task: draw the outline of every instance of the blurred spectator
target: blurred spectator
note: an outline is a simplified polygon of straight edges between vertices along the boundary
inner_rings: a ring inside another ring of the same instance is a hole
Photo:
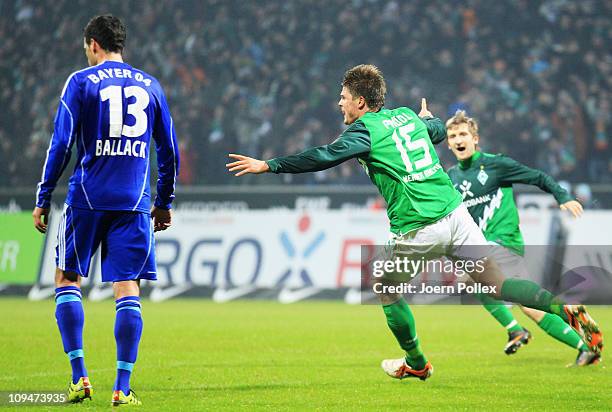
[[[582,204],[586,209],[599,209],[600,205],[596,198],[594,200],[591,189],[589,185],[585,183],[581,183],[576,185],[574,193],[576,197]]]
[[[406,105],[417,108],[421,97],[427,97],[434,112],[442,117],[453,113],[456,108],[466,108],[479,120],[486,151],[504,151],[525,163],[572,182],[609,182],[612,177],[610,91],[612,79],[612,2],[605,0],[489,1],[452,2],[440,0],[402,2],[395,0],[358,0],[319,2],[300,0],[285,2],[273,0],[249,1],[228,0],[135,2],[70,0],[15,0],[0,4],[0,185],[35,186],[44,159],[60,91],[68,75],[86,64],[82,49],[82,29],[92,15],[110,12],[124,19],[129,29],[125,60],[159,78],[168,96],[184,158],[180,184],[277,184],[284,182],[311,184],[360,184],[368,181],[356,163],[312,175],[257,179],[231,179],[224,167],[228,151],[268,157],[289,153],[332,141],[342,129],[337,104],[341,76],[352,64],[375,63],[385,72],[389,86],[388,106]]]

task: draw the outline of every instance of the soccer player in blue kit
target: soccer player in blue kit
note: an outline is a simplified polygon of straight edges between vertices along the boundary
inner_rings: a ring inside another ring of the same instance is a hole
[[[42,233],[46,233],[52,192],[69,161],[73,144],[77,146],[77,161],[70,181],[64,208],[59,224],[56,252],[56,318],[64,348],[72,367],[72,377],[68,391],[68,401],[79,402],[92,396],[93,390],[84,362],[83,337],[84,313],[81,301],[80,280],[88,275],[91,258],[101,244],[102,281],[113,282],[116,305],[115,337],[117,348],[117,377],[113,389],[112,406],[141,404],[130,387],[130,378],[136,359],[143,326],[139,296],[141,279],[156,280],[156,269],[153,231],[166,230],[171,224],[171,207],[179,165],[178,147],[171,115],[161,85],[152,76],[123,62],[122,55],[126,37],[126,28],[118,18],[108,14],[92,18],[84,29],[84,49],[90,67],[76,72],[69,76],[62,91],[50,144],[36,195],[36,206],[33,212],[34,226]],[[158,165],[157,196],[151,210],[149,151],[152,136],[155,141]]]

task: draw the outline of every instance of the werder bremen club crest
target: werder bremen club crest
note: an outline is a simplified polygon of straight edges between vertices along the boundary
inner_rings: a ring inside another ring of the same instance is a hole
[[[488,179],[488,174],[483,170],[485,169],[481,169],[477,176],[477,180],[484,186]]]

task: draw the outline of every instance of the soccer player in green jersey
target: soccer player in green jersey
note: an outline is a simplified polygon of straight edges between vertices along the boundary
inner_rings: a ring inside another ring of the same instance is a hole
[[[448,170],[448,174],[455,186],[460,191],[464,203],[489,242],[501,246],[496,248],[496,261],[506,276],[529,276],[522,258],[524,254],[524,242],[519,226],[519,218],[517,208],[514,202],[512,185],[518,183],[534,185],[553,195],[563,210],[567,210],[578,218],[582,213],[582,206],[564,189],[549,176],[538,170],[532,169],[504,155],[492,155],[478,150],[479,135],[477,121],[467,116],[465,111],[458,111],[446,123],[448,145],[459,163]],[[600,357],[598,353],[590,351],[579,335],[566,324],[558,315],[520,306],[523,312],[552,337],[579,351],[574,365],[581,366],[597,363]],[[481,294],[479,297],[487,311],[508,331],[508,342],[504,350],[508,354],[512,354],[531,339],[531,333],[519,324],[505,304],[487,295]]]
[[[603,338],[596,324],[583,307],[566,305],[531,281],[520,279],[504,279],[495,262],[485,256],[469,256],[474,250],[466,245],[486,245],[486,239],[462,203],[462,198],[441,166],[433,145],[446,140],[446,132],[443,122],[428,111],[424,99],[419,115],[404,106],[392,110],[384,107],[386,84],[379,69],[371,65],[359,65],[348,70],[344,76],[338,105],[348,128],[331,144],[305,150],[298,154],[276,158],[265,161],[237,154],[229,154],[235,160],[225,166],[237,176],[270,172],[277,173],[303,173],[328,169],[354,157],[359,161],[387,203],[387,210],[395,251],[416,246],[445,249],[450,259],[481,258],[485,269],[479,274],[469,274],[477,281],[484,280],[495,289],[494,297],[561,315],[572,327],[584,335],[594,350],[599,351]],[[431,376],[433,369],[421,349],[416,333],[414,317],[402,295],[390,293],[380,295],[388,325],[405,353],[404,358],[384,360],[381,366],[389,376],[399,379],[414,377],[424,380]]]

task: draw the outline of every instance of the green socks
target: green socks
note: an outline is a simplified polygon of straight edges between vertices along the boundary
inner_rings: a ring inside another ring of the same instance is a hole
[[[547,313],[538,324],[540,328],[552,337],[575,349],[582,350],[586,350],[586,346],[578,334],[566,323],[558,316],[553,314]]]
[[[534,282],[528,280],[508,278],[502,283],[501,294],[502,300],[518,303],[528,307],[558,315],[567,323],[567,317],[563,309],[564,303],[560,300]]]
[[[586,347],[578,334],[567,324],[568,320],[563,308],[564,304],[561,300],[555,297],[548,291],[531,281],[519,279],[506,279],[502,285],[501,293],[502,299],[522,304],[525,306],[548,312],[538,324],[547,334],[573,348],[580,350]]]
[[[400,346],[406,353],[406,362],[413,368],[419,370],[424,368],[427,363],[427,360],[424,355],[419,344],[416,332],[416,326],[414,317],[406,301],[401,297],[397,302],[387,305],[383,305],[383,310],[387,319],[387,323],[397,340]]]
[[[510,332],[520,331],[522,328],[515,318],[510,310],[504,303],[485,294],[478,294],[478,298],[482,303],[485,309],[505,328]]]

